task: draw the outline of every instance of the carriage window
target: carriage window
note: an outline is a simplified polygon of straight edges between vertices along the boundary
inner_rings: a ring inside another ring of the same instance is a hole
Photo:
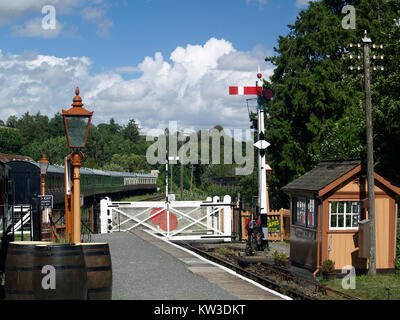
[[[330,230],[358,229],[359,216],[360,212],[360,202],[344,201],[333,201],[329,203],[329,218]]]

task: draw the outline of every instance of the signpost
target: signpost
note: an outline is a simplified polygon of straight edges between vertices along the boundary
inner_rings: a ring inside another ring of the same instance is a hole
[[[48,209],[52,209],[53,207],[53,195],[41,195],[39,196],[38,196],[40,200],[40,208],[41,210]]]

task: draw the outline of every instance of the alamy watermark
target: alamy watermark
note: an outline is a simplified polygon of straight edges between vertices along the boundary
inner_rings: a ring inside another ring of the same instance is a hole
[[[355,290],[356,288],[356,272],[354,266],[349,265],[345,265],[342,269],[342,274],[347,274],[343,277],[342,282],[342,288],[346,290],[350,290],[348,289]]]
[[[56,288],[56,270],[54,266],[50,265],[46,265],[42,267],[41,273],[46,275],[42,278],[41,285],[44,290],[55,290]]]
[[[356,29],[356,8],[352,5],[347,5],[342,8],[342,14],[345,14],[341,22],[343,29]],[[396,18],[398,19],[393,19],[394,22],[397,27],[400,27],[400,18]]]
[[[179,156],[179,161],[183,164],[221,164],[221,139],[223,139],[223,164],[232,164],[234,163],[238,165],[235,169],[235,175],[248,175],[252,173],[254,169],[254,150],[253,131],[249,129],[245,130],[241,129],[224,129],[220,131],[216,129],[206,130],[201,130],[199,138],[198,133],[194,132],[185,135],[177,130],[177,121],[169,121],[169,132],[174,133],[166,136],[162,129],[153,129],[149,131],[146,137],[146,141],[156,141],[147,149],[146,156],[147,162],[152,165],[165,163],[165,156],[167,149],[167,138],[169,147],[168,153],[172,156]],[[178,139],[182,144],[178,151]],[[200,158],[199,155],[199,139],[201,144],[200,151]]]
[[[45,5],[44,7],[43,5],[41,12],[45,15],[42,20],[41,23],[42,28],[45,30],[55,30],[57,21],[56,20],[56,10],[54,6],[50,5]]]

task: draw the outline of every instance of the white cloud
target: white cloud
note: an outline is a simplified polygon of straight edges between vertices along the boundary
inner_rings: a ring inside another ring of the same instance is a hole
[[[94,123],[107,121],[112,117],[124,124],[131,118],[139,120],[142,127],[147,129],[167,126],[169,120],[176,120],[183,128],[210,128],[217,124],[232,128],[248,128],[246,96],[228,96],[230,85],[254,85],[256,80],[257,67],[260,63],[265,79],[273,73],[272,67],[266,65],[262,58],[268,53],[260,47],[248,52],[237,51],[229,41],[212,38],[203,45],[189,45],[175,49],[167,61],[159,51],[151,57],[146,57],[139,65],[95,75],[90,73],[91,61],[85,57],[69,57],[63,58],[41,55],[35,52],[30,52],[18,55],[0,53],[0,94],[2,98],[0,102],[0,119],[7,120],[8,116],[15,114],[19,116],[28,111],[32,113],[39,111],[50,116],[64,108],[68,108],[72,102],[75,87],[79,85],[84,104],[89,109],[94,111]],[[124,72],[137,72],[140,76],[134,79],[126,80],[120,74]]]
[[[36,37],[53,38],[58,36],[63,29],[63,25],[57,19],[56,22],[55,29],[44,29],[42,26],[42,18],[34,18],[36,19],[29,20],[25,23],[23,27],[18,25],[13,25],[12,27],[14,35],[26,37]]]
[[[63,14],[70,13],[75,7],[79,6],[80,0],[19,0],[15,1],[5,0],[0,0],[0,25],[4,25],[8,24],[18,18],[23,17],[31,13],[36,13],[41,16],[41,10],[43,6],[48,5],[52,5],[56,7],[58,13]]]
[[[302,8],[307,7],[310,2],[316,1],[318,0],[296,0],[296,7],[298,8]]]
[[[12,30],[15,35],[34,37],[55,37],[61,34],[61,31],[72,34],[77,27],[71,26],[67,28],[45,32],[39,29],[37,22],[45,16],[42,12],[42,8],[47,5],[52,5],[55,9],[57,20],[59,24],[58,16],[69,15],[74,15],[79,14],[83,20],[96,24],[98,35],[106,37],[109,35],[109,31],[113,24],[112,20],[107,17],[107,11],[110,6],[105,4],[103,0],[18,0],[14,1],[6,0],[0,0],[0,26],[12,25]],[[23,21],[28,15],[35,15],[36,17],[27,21]]]
[[[82,9],[81,14],[82,18],[87,21],[91,21],[95,23],[97,27],[97,33],[101,36],[105,37],[109,36],[109,29],[113,26],[113,22],[106,16],[107,6],[103,4],[101,0],[97,1],[93,0],[93,4],[98,6],[89,6]]]
[[[258,2],[260,6],[263,5],[265,5],[267,2],[267,0],[255,0],[255,2]],[[249,4],[254,1],[252,0],[246,0],[246,3]]]

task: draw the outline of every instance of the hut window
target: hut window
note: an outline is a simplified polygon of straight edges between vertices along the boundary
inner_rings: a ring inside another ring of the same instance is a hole
[[[358,225],[360,210],[360,202],[344,201],[333,201],[329,203],[329,213],[330,229],[357,229]]]
[[[310,198],[295,198],[294,213],[294,218],[295,224],[312,228],[316,228],[316,211],[315,200]]]
[[[307,214],[307,225],[310,227],[315,227],[315,207],[314,203],[315,203],[314,199],[308,199]]]
[[[306,226],[306,199],[297,199],[296,204],[296,220],[297,224]]]

